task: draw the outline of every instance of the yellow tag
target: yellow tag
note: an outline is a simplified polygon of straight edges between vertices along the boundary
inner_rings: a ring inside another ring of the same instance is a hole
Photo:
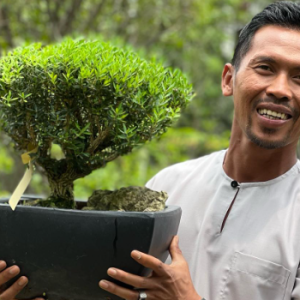
[[[29,162],[29,166],[26,171],[22,179],[13,193],[9,200],[9,204],[13,211],[14,211],[22,196],[29,184],[32,178],[33,172],[33,166],[32,162]]]
[[[38,148],[36,148],[32,150],[21,155],[22,160],[23,164],[28,164],[32,159],[30,155],[30,154],[35,153],[37,153]]]
[[[30,151],[23,154],[21,156],[23,164],[28,164],[28,167],[22,179],[19,183],[9,200],[9,204],[13,211],[14,211],[22,196],[29,184],[32,178],[33,172],[33,166],[32,159],[30,155],[30,154],[35,153],[37,153],[38,148],[36,147]]]

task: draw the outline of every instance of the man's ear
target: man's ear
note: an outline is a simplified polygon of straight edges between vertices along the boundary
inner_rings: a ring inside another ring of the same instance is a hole
[[[231,96],[233,93],[233,84],[234,72],[234,68],[230,63],[226,63],[228,64],[225,64],[222,74],[222,92],[224,96]]]

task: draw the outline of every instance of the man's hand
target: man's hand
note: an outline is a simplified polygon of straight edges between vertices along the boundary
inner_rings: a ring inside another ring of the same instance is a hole
[[[25,276],[21,276],[15,283],[5,290],[2,286],[11,279],[16,276],[20,273],[20,270],[18,266],[12,266],[6,269],[7,265],[4,261],[0,261],[0,300],[14,300],[16,295],[25,287],[28,282],[28,280]],[[33,300],[45,300],[42,298],[37,298]]]
[[[172,241],[170,247],[170,254],[173,262],[169,265],[163,263],[154,257],[135,250],[131,254],[132,258],[142,265],[153,270],[153,271],[150,277],[140,277],[115,268],[108,269],[108,275],[115,279],[125,283],[143,291],[147,294],[147,300],[200,300],[201,298],[196,292],[191,279],[187,262],[186,262],[178,245],[178,238],[176,235]],[[107,291],[127,300],[139,300],[139,291],[127,289],[102,279],[99,283],[100,287]]]

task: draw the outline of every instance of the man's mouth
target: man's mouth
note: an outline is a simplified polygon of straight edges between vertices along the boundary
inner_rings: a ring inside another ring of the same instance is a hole
[[[291,118],[291,115],[285,114],[286,113],[281,113],[267,109],[258,109],[257,112],[262,116],[271,120],[286,120]]]

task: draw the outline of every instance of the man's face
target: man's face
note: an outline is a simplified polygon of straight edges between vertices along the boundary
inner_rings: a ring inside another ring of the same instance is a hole
[[[300,31],[270,25],[264,27],[257,31],[253,38],[251,48],[242,60],[238,71],[234,70],[234,67],[228,64],[224,67],[222,79],[222,89],[225,96],[233,95],[235,112],[234,117],[239,129],[246,137],[259,146],[270,149],[279,148],[291,144],[296,145],[300,134]]]

